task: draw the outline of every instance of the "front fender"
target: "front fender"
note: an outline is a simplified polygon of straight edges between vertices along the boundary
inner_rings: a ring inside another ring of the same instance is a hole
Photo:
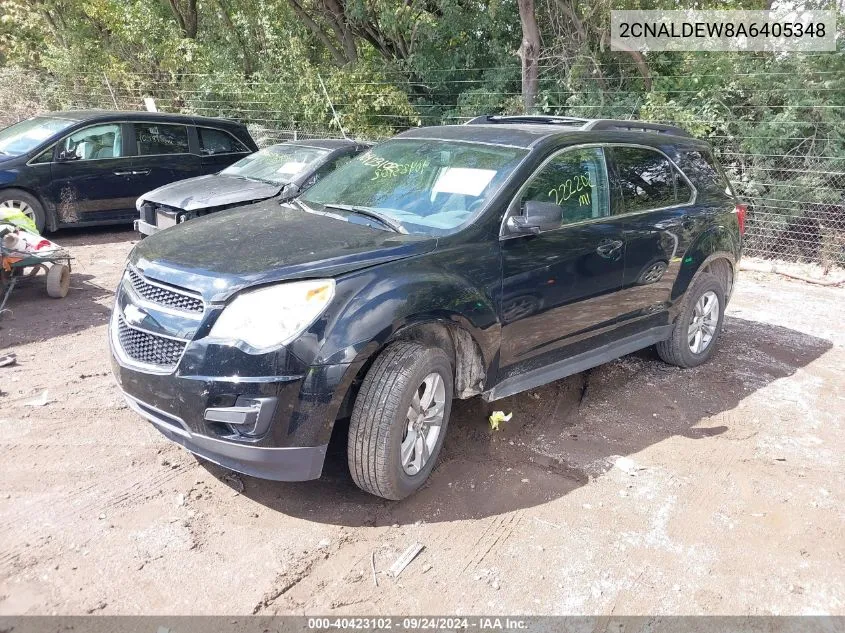
[[[479,346],[488,368],[495,355],[500,334],[500,326],[491,294],[493,287],[481,288],[468,278],[453,271],[445,270],[434,262],[425,264],[417,257],[361,271],[339,281],[337,295],[348,297],[341,305],[335,305],[335,313],[327,323],[325,340],[314,352],[312,364],[329,364],[352,363],[366,359],[383,346],[401,329],[417,323],[430,322],[454,323],[467,330]]]
[[[0,169],[0,187],[13,187],[17,181],[19,174],[17,170],[4,169]]]

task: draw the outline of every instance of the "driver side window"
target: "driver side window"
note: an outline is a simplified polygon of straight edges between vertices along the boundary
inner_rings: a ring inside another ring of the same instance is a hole
[[[559,205],[562,211],[562,226],[591,219],[606,217],[610,215],[607,177],[603,152],[602,148],[583,148],[563,152],[554,158],[538,172],[520,198],[521,209],[527,201],[550,202]]]
[[[83,129],[72,134],[61,141],[59,148],[59,160],[91,160],[124,157],[121,128],[120,124],[103,124]]]

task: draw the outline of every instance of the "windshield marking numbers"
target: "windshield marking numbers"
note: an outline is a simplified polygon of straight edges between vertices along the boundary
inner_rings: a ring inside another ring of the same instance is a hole
[[[359,158],[365,165],[376,168],[372,180],[374,180],[385,177],[389,177],[397,174],[406,175],[413,173],[420,173],[431,164],[428,159],[407,163],[395,163],[378,156],[372,152],[368,152]]]

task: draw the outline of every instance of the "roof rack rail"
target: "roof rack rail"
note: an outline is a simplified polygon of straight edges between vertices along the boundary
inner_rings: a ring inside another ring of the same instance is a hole
[[[561,125],[574,126],[581,131],[615,131],[651,132],[676,136],[693,137],[690,133],[680,127],[663,124],[645,122],[637,120],[589,119],[574,117],[547,115],[492,115],[486,114],[474,118],[466,122],[465,125],[500,123]]]
[[[510,123],[547,124],[554,125],[558,124],[567,125],[575,125],[582,126],[591,120],[588,119],[573,117],[549,115],[492,115],[486,114],[474,118],[466,122],[465,125],[500,123]]]
[[[632,120],[595,119],[585,123],[582,129],[595,131],[606,130],[632,131],[653,132],[677,136],[691,137],[691,134],[682,128],[676,126]]]

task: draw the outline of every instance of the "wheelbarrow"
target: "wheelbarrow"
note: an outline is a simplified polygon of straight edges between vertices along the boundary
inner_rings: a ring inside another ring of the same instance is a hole
[[[32,278],[42,271],[46,273],[46,291],[49,296],[55,298],[63,298],[68,294],[70,283],[71,262],[72,258],[68,252],[60,247],[41,250],[36,252],[20,251],[6,248],[0,244],[0,292],[2,296],[0,303],[0,314],[1,316],[6,303],[18,280]]]

